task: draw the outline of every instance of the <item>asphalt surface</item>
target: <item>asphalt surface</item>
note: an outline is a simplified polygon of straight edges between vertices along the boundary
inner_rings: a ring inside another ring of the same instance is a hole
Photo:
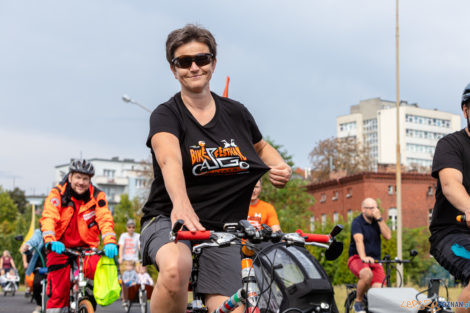
[[[24,292],[18,292],[18,290],[14,297],[10,295],[4,296],[2,291],[0,294],[0,313],[31,313],[35,307],[35,303],[30,303],[30,298],[26,298],[24,295]],[[96,312],[100,313],[105,312],[121,313],[125,313],[120,300],[118,300],[109,306],[103,307],[98,306]],[[130,312],[136,313],[141,311],[137,304],[133,304]]]

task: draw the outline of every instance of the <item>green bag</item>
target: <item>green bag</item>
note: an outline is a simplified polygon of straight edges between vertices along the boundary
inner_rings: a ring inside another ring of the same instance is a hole
[[[111,304],[119,298],[121,289],[120,285],[118,281],[118,274],[116,265],[114,259],[109,258],[105,256],[101,256],[100,260],[98,262],[94,278],[94,284],[93,291],[94,297],[97,303],[101,306],[106,306]]]

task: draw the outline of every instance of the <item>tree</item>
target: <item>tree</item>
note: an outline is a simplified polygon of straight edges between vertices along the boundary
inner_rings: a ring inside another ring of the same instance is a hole
[[[119,204],[114,208],[113,218],[115,226],[115,233],[119,235],[126,231],[126,224],[128,219],[133,219],[136,221],[136,225],[140,225],[139,220],[141,218],[141,214],[140,207],[141,209],[141,204],[138,198],[134,198],[132,201],[127,194],[122,194],[120,200]],[[137,228],[135,232],[140,232]]]
[[[311,164],[314,169],[312,172],[312,180],[317,181],[327,180],[331,172],[339,172],[344,171],[345,175],[349,175],[372,170],[373,161],[370,155],[370,150],[368,146],[359,141],[354,137],[349,137],[337,138],[333,137],[319,141],[309,155]]]
[[[1,247],[0,254],[4,250],[9,250],[15,262],[18,266],[20,277],[23,277],[24,270],[21,261],[21,256],[19,249],[21,242],[14,239],[16,235],[25,234],[28,226],[24,216],[25,215],[19,214],[17,206],[14,201],[10,197],[9,192],[4,190],[0,185],[0,237]]]
[[[278,215],[280,221],[281,227],[284,232],[292,232],[299,228],[305,229],[308,226],[310,213],[309,209],[314,203],[314,198],[305,191],[305,186],[308,182],[298,179],[291,179],[284,188],[280,189],[273,187],[269,181],[268,173],[263,176],[262,180],[263,190],[260,196],[261,200],[268,202],[274,206]],[[276,144],[268,138],[267,140],[281,155],[286,162],[292,167],[295,165],[290,154],[280,145]]]
[[[9,192],[5,191],[0,187],[0,233],[7,234],[11,233],[14,229],[15,225],[14,223],[18,215],[18,211],[17,206],[13,200],[10,197]]]
[[[10,198],[14,201],[17,206],[18,210],[21,214],[24,214],[27,210],[29,206],[27,199],[26,201],[25,191],[17,187],[16,186],[13,190],[9,191],[8,191]]]

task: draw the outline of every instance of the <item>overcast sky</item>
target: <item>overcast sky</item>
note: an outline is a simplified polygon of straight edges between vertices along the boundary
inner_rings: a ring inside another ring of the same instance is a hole
[[[293,155],[296,166],[309,167],[308,154],[318,141],[335,135],[336,116],[348,114],[350,105],[358,104],[360,100],[375,97],[395,101],[395,0],[333,0],[329,1],[225,0],[132,1],[114,0],[46,1],[0,0],[0,185],[8,189],[18,186],[29,194],[47,193],[52,185],[55,165],[67,163],[72,157],[107,158],[115,156],[140,160],[149,158],[149,150],[144,146],[148,130],[148,113],[136,106],[122,102],[121,95],[126,94],[151,109],[170,98],[180,88],[170,71],[165,56],[165,40],[169,32],[188,23],[200,23],[213,33],[218,43],[218,63],[210,88],[220,95],[223,91],[227,74],[231,77],[229,96],[245,104],[254,116],[264,136],[273,139]],[[462,90],[470,80],[470,23],[468,18],[470,0],[408,0],[400,2],[400,51],[401,99],[416,103],[421,107],[460,114],[459,103]]]

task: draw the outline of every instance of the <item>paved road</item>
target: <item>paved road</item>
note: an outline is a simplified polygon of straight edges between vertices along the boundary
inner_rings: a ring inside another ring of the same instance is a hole
[[[2,292],[0,295],[0,313],[30,313],[35,309],[35,305],[29,301],[30,299],[24,297],[24,292],[16,292],[18,293],[14,296],[9,295],[4,297]],[[99,313],[109,312],[110,313],[125,313],[120,300],[107,307],[102,307],[98,306],[96,312]],[[135,313],[140,312],[138,306],[132,305],[131,312]]]

